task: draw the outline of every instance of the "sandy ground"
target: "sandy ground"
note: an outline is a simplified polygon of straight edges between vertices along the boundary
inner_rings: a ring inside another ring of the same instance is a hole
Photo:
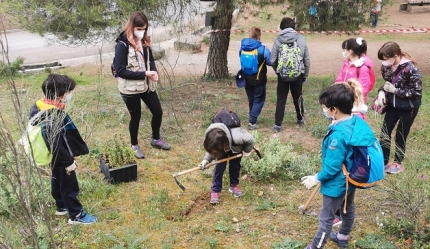
[[[358,35],[341,35],[305,34],[311,58],[311,75],[337,75],[342,63],[341,46],[342,41],[352,37],[361,36],[365,39],[373,39],[368,44],[368,56],[375,62],[375,72],[379,72],[380,62],[377,57],[377,50],[389,39],[398,42],[402,50],[412,55],[417,61],[421,72],[426,75],[430,75],[430,57],[428,53],[430,50],[430,33],[404,32],[406,33],[393,33],[390,38],[382,37],[386,34],[366,33],[362,33]],[[362,30],[382,30],[405,29],[415,28],[420,29],[426,29],[430,28],[430,13],[409,13],[399,11],[400,1],[390,6],[384,6],[382,14],[376,28],[363,27]],[[201,52],[192,54],[185,52],[180,53],[172,49],[168,50],[166,59],[159,62],[171,70],[173,67],[176,74],[189,74],[193,75],[198,74],[202,75],[205,69],[208,51],[208,46],[203,44]],[[240,68],[238,53],[240,41],[231,40],[228,52],[228,67],[232,75]],[[268,35],[264,32],[262,41],[268,48],[272,48],[273,39],[269,39],[265,40],[264,36]],[[270,75],[275,75],[273,70],[268,70]],[[412,39],[408,42],[408,37],[420,37]],[[382,38],[374,38],[378,36]]]

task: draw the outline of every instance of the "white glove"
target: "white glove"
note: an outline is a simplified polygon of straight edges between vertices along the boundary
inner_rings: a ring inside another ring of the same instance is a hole
[[[385,92],[381,91],[378,94],[378,98],[376,102],[378,106],[383,107],[381,106],[385,106],[386,100]]]
[[[198,165],[201,169],[202,170],[206,169],[206,165],[210,162],[208,160],[204,159],[205,160],[201,160],[203,161]]]
[[[74,162],[73,164],[65,168],[67,174],[70,175],[72,171],[75,171],[77,167],[76,163]]]
[[[314,174],[316,175],[305,176],[301,178],[302,182],[303,185],[308,189],[310,189],[316,185],[320,182],[318,179],[318,174]]]
[[[388,82],[386,82],[383,87],[384,91],[392,93],[395,93],[396,89],[393,84],[392,84]]]
[[[247,157],[251,155],[251,151],[249,152],[242,151],[242,157]]]

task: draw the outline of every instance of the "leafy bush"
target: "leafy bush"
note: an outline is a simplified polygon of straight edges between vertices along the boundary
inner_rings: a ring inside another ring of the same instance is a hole
[[[114,137],[105,142],[100,145],[100,154],[105,161],[109,168],[118,167],[129,164],[135,164],[135,154],[133,150],[127,143],[120,139],[115,135]]]
[[[0,76],[14,76],[20,69],[24,61],[24,58],[22,57],[18,57],[11,63],[6,63],[2,61],[0,61]]]
[[[290,239],[286,239],[285,241],[281,243],[277,243],[272,246],[273,249],[301,249],[306,245],[299,241],[295,241]]]
[[[251,158],[246,158],[242,161],[243,171],[259,180],[266,180],[274,178],[279,178],[287,180],[292,180],[297,179],[303,176],[315,173],[316,166],[320,164],[320,158],[307,154],[305,155],[301,155],[293,151],[293,146],[289,144],[283,144],[278,138],[274,138],[262,144],[260,150],[263,156],[260,160],[254,160]]]
[[[383,236],[379,235],[370,234],[366,234],[365,237],[362,237],[357,240],[356,245],[357,246],[362,249],[371,249],[378,248],[391,249],[395,249],[396,247],[392,244],[386,241]]]

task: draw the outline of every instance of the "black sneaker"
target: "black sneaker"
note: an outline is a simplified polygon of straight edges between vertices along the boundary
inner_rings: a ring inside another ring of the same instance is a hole
[[[259,125],[255,123],[256,124],[248,123],[248,130],[254,130],[259,128]]]
[[[64,207],[62,208],[57,208],[55,212],[55,215],[60,216],[62,216],[68,214],[68,209]]]
[[[281,129],[281,126],[279,126],[275,125],[273,128],[273,132],[275,133],[279,133]]]
[[[337,243],[337,245],[341,248],[347,248],[349,243],[348,244],[348,239],[344,240],[341,240],[337,238],[337,234],[339,233],[333,232],[330,235],[330,239]]]
[[[296,123],[296,126],[299,127],[303,127],[305,124],[305,119],[303,118],[302,120],[298,120]]]

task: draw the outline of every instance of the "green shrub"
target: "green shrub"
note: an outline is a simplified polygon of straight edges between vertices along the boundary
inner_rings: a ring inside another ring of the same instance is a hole
[[[243,171],[259,180],[266,180],[275,178],[279,178],[287,180],[291,180],[298,179],[303,176],[315,173],[316,167],[320,164],[320,160],[318,157],[307,154],[305,155],[301,155],[293,151],[293,146],[289,144],[284,144],[277,138],[273,138],[268,140],[270,141],[260,143],[261,146],[260,151],[263,156],[260,160],[254,160],[251,158],[246,158],[242,161]]]
[[[135,164],[135,155],[133,149],[122,139],[115,135],[114,137],[103,143],[99,146],[100,148],[99,150],[102,157],[110,168],[118,167],[129,164]],[[94,151],[91,152],[94,153]]]
[[[22,65],[24,61],[24,58],[22,57],[17,57],[13,62],[9,63],[5,63],[4,61],[0,61],[0,76],[14,76],[20,70]]]
[[[366,234],[365,236],[358,239],[355,245],[362,249],[371,249],[378,248],[391,249],[395,249],[396,247],[392,244],[386,241],[383,236],[379,235],[370,234]]]
[[[286,239],[285,241],[281,243],[277,243],[272,246],[272,249],[301,249],[306,245],[299,241],[295,241],[290,239]]]

